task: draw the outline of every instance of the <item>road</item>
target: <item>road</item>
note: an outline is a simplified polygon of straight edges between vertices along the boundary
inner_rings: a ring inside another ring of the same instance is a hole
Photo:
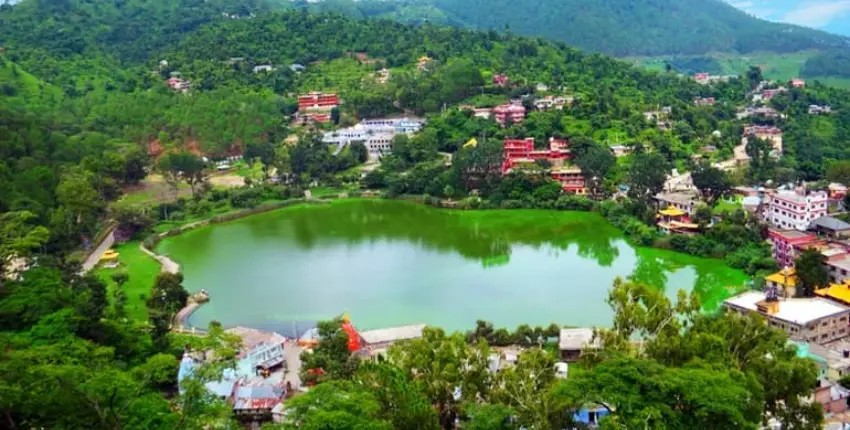
[[[88,257],[82,266],[82,273],[86,273],[92,269],[97,265],[104,253],[108,250],[113,246],[115,242],[114,231],[111,231],[92,253]]]

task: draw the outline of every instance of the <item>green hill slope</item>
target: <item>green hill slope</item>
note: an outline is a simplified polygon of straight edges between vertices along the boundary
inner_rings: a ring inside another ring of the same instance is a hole
[[[389,17],[407,22],[432,22],[488,30],[503,30],[507,28],[518,34],[543,37],[567,43],[585,49],[618,56],[687,54],[692,55],[714,52],[731,52],[744,53],[760,51],[785,52],[830,48],[847,49],[849,39],[820,31],[792,25],[773,23],[755,18],[719,0],[599,0],[590,2],[582,0],[526,0],[522,2],[503,0],[368,0],[353,2],[361,15]],[[335,0],[325,5],[312,3],[310,7],[319,9],[338,8],[342,2]],[[341,11],[351,11],[349,6]]]

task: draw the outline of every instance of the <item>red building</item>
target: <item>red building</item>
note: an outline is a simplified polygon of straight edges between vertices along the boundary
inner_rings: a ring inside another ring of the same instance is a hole
[[[798,254],[803,247],[814,243],[819,240],[815,235],[794,230],[769,230],[769,238],[772,248],[772,255],[779,265],[793,267]]]
[[[492,84],[497,87],[505,87],[509,85],[509,79],[506,75],[502,74],[498,74],[492,77]]]
[[[332,93],[326,94],[318,92],[312,92],[305,95],[298,96],[299,111],[303,111],[316,109],[321,110],[329,110],[339,105],[339,99],[337,95]]]
[[[710,73],[697,73],[693,75],[693,79],[698,82],[704,82],[708,81],[710,77]]]
[[[549,149],[534,149],[534,138],[525,138],[523,139],[505,139],[504,144],[502,174],[508,174],[516,165],[533,163],[537,160],[547,160],[555,166],[550,172],[552,178],[561,183],[565,192],[578,193],[582,194],[586,192],[583,176],[580,169],[572,166],[564,167],[564,160],[573,159],[568,140],[549,138]]]
[[[554,168],[550,173],[552,178],[553,179],[561,183],[564,192],[579,194],[585,194],[587,191],[585,185],[585,181],[580,168],[571,166],[569,167]]]
[[[525,107],[520,104],[506,104],[504,105],[496,106],[492,111],[493,117],[500,125],[505,126],[505,125],[509,119],[513,123],[520,123],[524,120],[526,111]]]
[[[801,79],[792,79],[790,82],[791,86],[794,88],[801,88],[805,87],[805,81]]]

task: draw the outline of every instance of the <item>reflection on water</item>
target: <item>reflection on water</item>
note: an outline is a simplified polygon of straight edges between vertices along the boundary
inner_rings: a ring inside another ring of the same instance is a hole
[[[328,205],[295,207],[201,229],[164,241],[160,248],[183,265],[188,290],[206,288],[214,299],[192,318],[198,326],[215,319],[227,325],[323,319],[348,311],[361,328],[423,322],[453,329],[469,328],[476,319],[488,319],[499,325],[538,324],[609,325],[611,316],[604,299],[615,276],[629,277],[675,294],[679,288],[697,291],[709,308],[717,305],[729,285],[742,285],[744,276],[716,261],[630,246],[615,229],[596,214],[546,211],[445,211],[406,202],[362,200],[338,202]]]

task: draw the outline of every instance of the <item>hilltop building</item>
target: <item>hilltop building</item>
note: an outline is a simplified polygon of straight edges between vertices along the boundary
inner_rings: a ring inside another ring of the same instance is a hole
[[[331,111],[335,108],[339,106],[340,102],[339,98],[337,94],[331,93],[311,92],[298,97],[298,117],[301,123],[318,122],[323,123],[330,122],[331,118]]]
[[[522,104],[513,103],[496,106],[492,110],[492,114],[496,122],[505,127],[510,120],[510,124],[517,124],[522,122],[525,118],[526,110]]]
[[[507,174],[515,168],[524,164],[531,164],[538,160],[546,160],[553,166],[549,172],[551,178],[561,183],[564,192],[583,194],[587,192],[583,175],[580,168],[564,164],[573,157],[568,140],[553,138],[549,138],[549,145],[547,149],[534,149],[534,138],[514,139],[506,139],[504,142],[502,170],[502,174]]]

